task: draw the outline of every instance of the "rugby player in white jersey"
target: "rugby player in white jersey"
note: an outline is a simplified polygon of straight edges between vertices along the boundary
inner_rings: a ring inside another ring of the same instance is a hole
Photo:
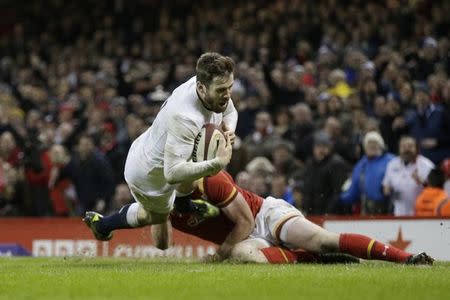
[[[111,216],[104,217],[97,212],[86,212],[84,219],[85,223],[89,226],[97,239],[102,240],[108,240],[112,238],[112,231],[118,229],[139,227],[151,224],[166,224],[167,217],[173,207],[176,196],[176,188],[184,182],[191,182],[205,176],[216,174],[228,164],[231,158],[232,146],[238,115],[231,99],[231,90],[234,79],[234,61],[229,57],[223,56],[217,53],[205,53],[197,60],[196,75],[175,89],[172,94],[163,105],[151,127],[135,140],[130,148],[125,165],[125,179],[136,202],[125,206]],[[205,123],[212,123],[222,127],[226,137],[225,142],[221,142],[216,157],[210,160],[199,162],[191,162],[191,157],[195,138]],[[180,207],[185,210],[195,209],[187,194],[180,198]],[[169,235],[165,227],[165,236]]]

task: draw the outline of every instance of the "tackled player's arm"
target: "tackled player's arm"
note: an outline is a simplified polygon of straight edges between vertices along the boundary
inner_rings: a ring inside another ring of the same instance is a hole
[[[228,258],[234,245],[246,239],[250,234],[253,230],[255,226],[254,218],[249,206],[241,193],[238,193],[235,199],[226,206],[221,208],[222,211],[235,225],[231,232],[228,235],[225,240],[219,248],[217,253],[222,260]]]
[[[228,162],[224,162],[223,158],[219,157],[209,160],[201,162],[197,162],[187,161],[191,158],[195,137],[198,133],[196,124],[188,118],[182,115],[175,115],[172,119],[167,121],[169,122],[167,139],[165,147],[164,160],[164,174],[165,178],[169,184],[174,184],[189,181],[194,181],[202,177],[215,174],[223,168]]]

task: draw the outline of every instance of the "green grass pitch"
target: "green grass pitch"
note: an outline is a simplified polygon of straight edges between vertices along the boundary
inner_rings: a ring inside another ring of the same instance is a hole
[[[0,299],[182,299],[287,299],[365,299],[394,299],[398,300],[427,299],[450,299],[450,263],[437,263],[433,266],[408,266],[377,262],[366,262],[359,265],[281,265],[227,264],[208,264],[142,259],[64,258],[0,258]]]

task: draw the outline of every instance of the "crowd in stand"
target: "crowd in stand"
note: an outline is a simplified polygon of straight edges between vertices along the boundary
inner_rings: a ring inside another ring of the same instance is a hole
[[[12,2],[3,9],[0,27],[0,216],[57,216],[80,215],[87,209],[107,213],[133,200],[123,178],[124,161],[132,141],[150,126],[161,105],[175,87],[195,74],[195,62],[202,52],[215,51],[234,58],[236,65],[232,98],[239,113],[233,157],[228,169],[239,185],[263,196],[272,195],[294,204],[307,215],[342,214],[450,215],[450,18],[450,2],[421,0],[345,1],[324,0],[320,1],[227,1],[218,6],[212,1],[151,1],[88,1],[68,3],[56,0],[43,7],[38,1],[25,5]]]

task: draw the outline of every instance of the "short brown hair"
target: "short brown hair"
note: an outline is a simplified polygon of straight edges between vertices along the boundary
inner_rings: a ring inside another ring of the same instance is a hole
[[[216,76],[225,76],[233,73],[234,69],[234,63],[233,59],[227,56],[224,56],[218,53],[212,52],[208,52],[201,55],[197,62],[196,69],[197,81],[198,81],[208,86]]]

